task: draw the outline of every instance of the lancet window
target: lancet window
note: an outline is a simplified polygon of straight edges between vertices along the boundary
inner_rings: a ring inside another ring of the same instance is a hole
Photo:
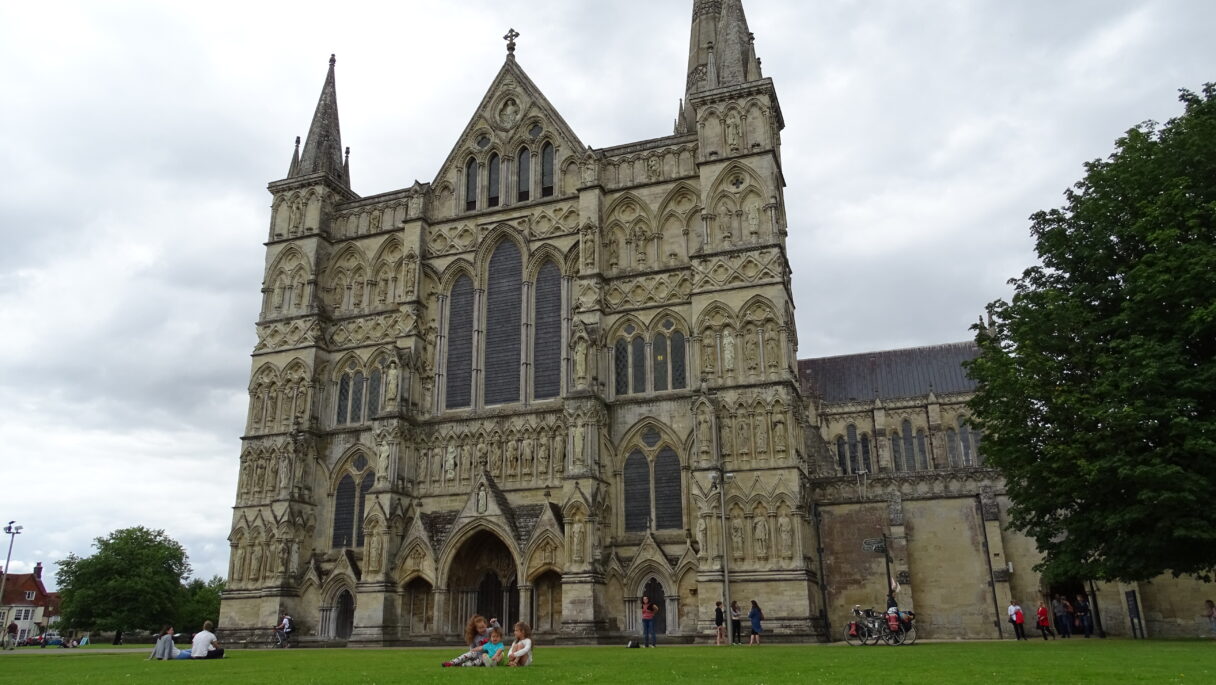
[[[374,471],[369,469],[369,463],[364,453],[358,452],[350,459],[334,492],[334,512],[332,536],[332,548],[351,547],[363,547],[364,537],[362,523],[364,517],[367,494],[374,483],[375,477]]]

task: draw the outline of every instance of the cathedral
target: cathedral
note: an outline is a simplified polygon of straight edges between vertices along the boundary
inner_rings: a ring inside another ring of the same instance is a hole
[[[764,608],[766,632],[779,640],[838,640],[852,604],[880,604],[897,585],[901,606],[917,610],[924,637],[1001,637],[1005,603],[1019,596],[1024,604],[1048,592],[1086,593],[1098,600],[1111,634],[1152,625],[1154,609],[1173,601],[1161,588],[1083,583],[1046,588],[1031,568],[1039,558],[1032,542],[1006,526],[1007,500],[998,473],[983,466],[982,435],[968,425],[965,403],[975,388],[960,364],[978,353],[973,343],[799,360],[786,238],[781,132],[785,128],[775,84],[763,75],[740,0],[696,0],[692,5],[686,88],[670,135],[597,149],[582,141],[515,59],[515,31],[508,33],[506,58],[433,180],[369,197],[350,189],[349,156],[342,145],[332,56],[303,145],[298,137],[286,177],[272,183],[264,278],[220,621],[227,642],[258,641],[281,611],[291,612],[302,640],[319,644],[398,645],[455,642],[470,614],[528,621],[543,641],[620,642],[640,631],[640,597],[658,603],[657,630],[666,640],[701,641],[712,638],[715,602],[756,600]],[[1158,610],[1154,631],[1186,622]]]

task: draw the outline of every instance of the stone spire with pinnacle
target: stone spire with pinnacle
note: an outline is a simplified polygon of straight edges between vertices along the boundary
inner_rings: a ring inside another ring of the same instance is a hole
[[[329,68],[299,160],[298,164],[293,164],[293,172],[290,176],[300,176],[318,173],[327,173],[349,190],[349,169],[344,159],[340,131],[335,81],[336,56],[330,55]]]
[[[741,0],[694,0],[691,26],[684,111],[690,125],[692,119],[689,101],[694,94],[720,87],[739,84],[760,79],[759,65],[754,52],[752,35],[749,31]]]

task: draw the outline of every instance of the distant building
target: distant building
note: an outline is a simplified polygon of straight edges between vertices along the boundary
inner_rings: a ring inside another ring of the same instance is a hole
[[[18,626],[18,640],[40,635],[58,620],[59,598],[58,593],[48,592],[42,581],[43,565],[38,561],[33,572],[26,574],[10,573],[4,584],[4,595],[0,602],[0,627],[6,628],[14,620]]]
[[[975,389],[959,364],[977,354],[971,342],[799,361],[786,238],[801,225],[785,215],[781,139],[785,121],[772,80],[763,76],[740,0],[694,1],[685,88],[670,135],[596,149],[582,142],[516,60],[512,32],[505,61],[431,181],[363,198],[353,191],[339,124],[333,59],[306,138],[292,156],[284,179],[272,182],[261,304],[220,622],[229,640],[258,639],[286,608],[305,637],[372,644],[455,640],[470,613],[531,622],[539,636],[611,641],[640,630],[639,601],[645,594],[661,606],[657,629],[671,638],[705,639],[725,589],[743,605],[756,598],[766,612],[765,630],[779,639],[838,639],[852,604],[880,605],[891,581],[901,584],[900,603],[919,612],[925,637],[997,637],[1012,595],[1029,604],[1046,591],[1088,591],[1080,581],[1047,589],[1031,568],[1040,557],[1030,540],[1008,529],[1003,481],[982,462],[982,436],[968,424],[965,403]],[[1151,633],[1189,627],[1166,584],[1097,587],[1107,631],[1127,632],[1129,599],[1138,592]],[[545,59],[544,36],[528,54]],[[873,550],[886,539],[891,560]],[[384,86],[409,89],[408,78]]]

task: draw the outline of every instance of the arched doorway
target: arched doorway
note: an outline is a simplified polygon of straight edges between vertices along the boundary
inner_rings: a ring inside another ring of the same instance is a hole
[[[551,570],[540,575],[533,581],[534,617],[533,629],[538,632],[556,632],[560,630],[562,617],[562,598],[561,575]]]
[[[453,631],[461,632],[469,616],[476,613],[489,618],[497,618],[507,628],[520,617],[519,596],[514,556],[500,538],[485,530],[476,533],[466,540],[452,559],[448,581],[450,603],[449,624]]]
[[[662,585],[655,577],[651,577],[643,588],[643,596],[648,597],[652,603],[658,606],[659,611],[655,618],[655,633],[664,635],[667,631],[667,608],[665,598],[665,593]]]
[[[355,609],[355,601],[353,596],[348,589],[343,589],[337,597],[335,603],[336,612],[335,617],[335,629],[334,636],[339,639],[349,639],[352,633]]]
[[[434,630],[434,600],[433,589],[430,583],[420,577],[412,580],[403,587],[402,606],[401,613],[405,627],[405,632],[410,635],[430,635]]]

